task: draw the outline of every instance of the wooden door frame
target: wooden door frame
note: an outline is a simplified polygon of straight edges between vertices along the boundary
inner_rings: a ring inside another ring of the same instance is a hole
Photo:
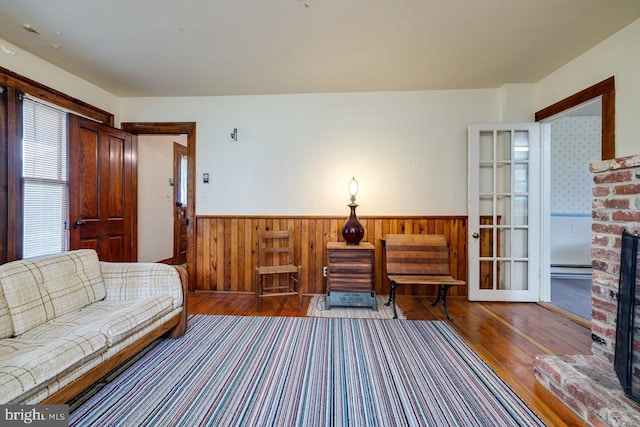
[[[601,113],[601,160],[615,159],[615,78],[613,76],[606,79],[549,106],[535,113],[535,121],[540,122],[567,111],[584,103],[600,97],[602,102]],[[567,316],[567,312],[548,302],[541,302],[538,303],[549,309]],[[583,326],[590,327],[589,322],[575,316],[569,315],[572,319]],[[548,226],[543,226],[546,243],[542,243],[549,245],[549,231]],[[549,278],[550,274],[548,267],[541,265],[544,277]],[[541,284],[541,286],[551,286],[546,279]],[[543,263],[550,260],[543,256]]]
[[[195,217],[195,164],[196,142],[196,122],[126,122],[121,124],[121,129],[135,135],[187,135],[188,163],[188,186],[187,197],[188,205],[186,213],[186,217],[188,221],[187,232],[188,243],[187,246],[187,268],[189,280],[189,290],[194,290],[194,282],[196,275],[196,259],[195,228],[196,224]],[[137,173],[136,175],[136,188],[137,186]]]
[[[613,76],[581,91],[551,105],[535,113],[535,121],[539,122],[561,113],[598,97],[602,96],[601,127],[602,131],[601,154],[601,160],[615,159],[615,79]]]

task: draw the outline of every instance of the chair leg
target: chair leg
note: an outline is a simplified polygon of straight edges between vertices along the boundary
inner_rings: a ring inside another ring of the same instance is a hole
[[[436,299],[432,305],[433,306],[437,305],[438,302],[442,302],[445,315],[447,319],[451,322],[453,322],[453,320],[449,315],[446,302],[446,297],[448,290],[451,286],[452,285],[439,285],[438,291],[438,295]]]
[[[261,279],[260,275],[256,273],[256,280],[255,287],[256,285],[255,294],[256,311],[260,311],[260,304],[261,284]]]
[[[298,305],[298,309],[299,311],[302,307],[302,292],[301,285],[299,280],[299,276],[297,277],[291,276],[292,286],[293,286],[292,290],[297,292]]]
[[[393,312],[394,314],[393,319],[397,319],[396,302],[396,291],[398,284],[394,281],[390,281],[390,291],[389,300],[384,304],[388,307],[392,301],[393,303]]]

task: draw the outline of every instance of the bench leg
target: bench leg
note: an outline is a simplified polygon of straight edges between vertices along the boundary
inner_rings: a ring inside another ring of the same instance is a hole
[[[390,281],[390,291],[389,300],[384,304],[388,307],[392,301],[393,303],[393,312],[394,314],[393,319],[397,319],[396,304],[396,291],[398,284],[394,281]]]
[[[438,290],[438,294],[436,299],[432,305],[432,306],[436,306],[438,302],[442,302],[444,311],[446,317],[449,321],[453,322],[453,320],[449,315],[446,302],[446,297],[448,290],[451,286],[452,285],[439,285]]]

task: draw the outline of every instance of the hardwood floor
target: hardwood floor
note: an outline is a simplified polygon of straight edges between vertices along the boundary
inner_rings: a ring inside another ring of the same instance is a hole
[[[591,331],[559,314],[533,303],[517,303],[469,302],[464,297],[448,298],[449,313],[454,320],[452,326],[468,343],[549,426],[586,426],[583,421],[535,380],[533,373],[533,361],[536,354],[591,354]],[[281,316],[305,316],[311,296],[305,296],[302,309],[298,310],[295,298],[264,299],[261,303],[261,312],[256,312],[254,294],[206,293],[189,293],[188,310],[190,314],[207,314]],[[409,320],[444,320],[444,314],[441,306],[431,307],[432,297],[399,295],[396,301]]]

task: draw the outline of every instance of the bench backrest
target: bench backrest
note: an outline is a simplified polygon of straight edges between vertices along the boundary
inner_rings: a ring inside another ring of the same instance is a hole
[[[392,275],[449,275],[449,252],[446,237],[442,235],[406,234],[391,234],[386,236],[386,260],[387,274]]]

